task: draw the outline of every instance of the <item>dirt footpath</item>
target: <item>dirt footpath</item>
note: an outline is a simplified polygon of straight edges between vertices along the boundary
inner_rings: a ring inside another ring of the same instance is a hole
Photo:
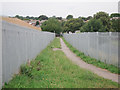
[[[88,64],[82,60],[78,57],[71,51],[70,50],[65,44],[63,40],[60,38],[61,48],[63,49],[61,49],[70,60],[82,68],[87,69],[91,71],[99,76],[103,77],[104,78],[109,79],[113,81],[118,82],[118,74],[114,74],[104,69],[102,69],[92,65],[93,64]],[[120,78],[120,75],[119,76]]]

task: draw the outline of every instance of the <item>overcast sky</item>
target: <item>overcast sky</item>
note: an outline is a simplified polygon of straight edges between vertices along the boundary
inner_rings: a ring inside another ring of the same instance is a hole
[[[117,13],[118,11],[118,1],[120,0],[96,0],[98,2],[95,2],[95,0],[79,0],[80,1],[76,0],[62,0],[58,1],[53,0],[49,1],[51,0],[43,0],[38,2],[37,0],[30,0],[25,2],[24,0],[19,0],[19,2],[14,2],[14,0],[10,0],[13,2],[7,2],[7,0],[1,1],[2,3],[2,15],[9,16],[14,16],[18,14],[19,15],[25,16],[29,15],[27,16],[32,16],[47,15],[49,17],[56,15],[54,16],[60,16],[65,18],[68,14],[70,14],[74,16],[75,17],[84,16],[86,17],[91,15],[92,16],[97,12],[102,11],[106,12],[110,14],[113,13]],[[0,7],[1,9],[1,4]]]

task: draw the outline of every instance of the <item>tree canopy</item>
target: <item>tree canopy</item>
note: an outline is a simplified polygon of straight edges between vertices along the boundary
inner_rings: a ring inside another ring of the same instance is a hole
[[[94,14],[94,18],[97,19],[104,18],[102,17],[109,18],[109,14],[105,12],[99,11],[101,12],[96,12],[98,13]]]
[[[63,28],[64,26],[64,32],[69,32],[70,30],[73,34],[76,30],[80,30],[79,29],[84,23],[82,19],[76,18],[78,19],[70,19],[64,23]]]
[[[17,15],[15,17],[20,19],[23,20],[31,20],[29,19],[38,20],[49,20],[45,22],[44,22],[41,27],[44,30],[42,31],[47,31],[59,33],[63,31],[63,32],[67,32],[71,31],[73,33],[78,30],[80,29],[80,31],[85,32],[111,32],[109,31],[115,32],[119,32],[120,30],[120,17],[120,13],[112,13],[109,17],[109,14],[105,12],[99,11],[101,12],[98,12],[92,16],[84,17],[73,18],[73,15],[69,15],[65,18],[68,20],[62,20],[62,17],[58,17],[54,16],[49,18],[45,15],[40,15],[39,17],[27,16],[25,17]],[[36,25],[40,24],[38,23],[40,22],[36,22]],[[112,18],[114,17],[119,17],[119,18]]]
[[[101,21],[105,29],[105,31],[113,31],[111,25],[112,27],[112,24],[110,20],[109,14],[108,14],[105,12],[99,12],[95,14],[94,15],[94,19],[97,19]]]
[[[65,18],[68,19],[72,19],[73,17],[73,15],[69,15]]]
[[[38,18],[41,20],[48,20],[48,17],[45,15],[40,15]]]
[[[118,32],[120,32],[120,19],[114,20],[116,19],[112,19],[112,25],[113,31]]]
[[[80,18],[84,21],[90,20],[92,17],[93,16],[83,17],[79,16],[78,18]]]
[[[116,17],[120,17],[120,13],[112,13],[110,16],[110,18]]]
[[[62,20],[62,17],[55,17],[57,18],[55,19]]]
[[[35,27],[36,26],[40,24],[39,21],[36,21]]]
[[[61,32],[62,32],[62,28],[61,24],[58,20],[54,18],[50,18],[50,19],[47,20],[49,21],[45,21],[42,25],[41,27],[43,31],[54,32],[58,34]]]
[[[91,19],[89,22],[84,25],[82,25],[84,26],[80,28],[80,31],[83,32],[101,32],[105,31],[104,26],[103,26],[101,21],[96,19]]]

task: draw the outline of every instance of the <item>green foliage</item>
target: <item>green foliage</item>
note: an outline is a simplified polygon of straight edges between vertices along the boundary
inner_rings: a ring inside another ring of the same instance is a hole
[[[120,30],[120,19],[114,20],[115,19],[110,20],[109,14],[108,14],[105,12],[99,12],[95,14],[94,15],[93,19],[92,20],[91,17],[87,17],[91,19],[89,21],[90,22],[88,22],[82,27],[80,29],[81,32],[119,32]],[[118,14],[111,14],[111,17],[118,16],[120,15]],[[83,19],[87,20],[84,18],[83,18]]]
[[[116,17],[120,17],[120,13],[112,13],[110,16],[110,18]]]
[[[84,21],[86,21],[92,19],[92,16],[88,16],[87,18],[85,17],[80,17],[82,16],[78,17],[79,18],[80,18]]]
[[[61,24],[58,20],[54,18],[50,18],[50,19],[47,20],[49,21],[45,21],[42,25],[41,27],[43,31],[54,32],[58,34],[61,32],[62,32],[62,28]]]
[[[22,20],[28,20],[33,19],[34,20],[38,20],[38,17],[35,17],[31,16],[33,17],[27,16],[25,17],[17,15],[15,17]]]
[[[112,19],[112,27],[115,32],[120,32],[120,19],[114,20],[116,19]]]
[[[55,18],[56,20],[56,16],[55,15],[53,16],[49,18]]]
[[[24,65],[21,65],[20,69],[20,73],[26,75],[31,78],[32,78],[32,72],[31,74],[33,67],[31,66],[29,66],[25,64],[26,65],[22,64]]]
[[[4,86],[4,88],[116,88],[118,87],[118,83],[114,82],[111,81],[98,76],[95,74],[85,69],[83,69],[76,65],[71,62],[65,55],[61,50],[55,51],[53,51],[51,47],[54,46],[54,48],[56,48],[60,45],[59,38],[55,38],[55,40],[45,49],[37,56],[35,60],[31,61],[31,66],[33,66],[33,68],[31,72],[33,76],[33,78],[32,79],[26,75],[24,74],[16,75],[9,83]],[[36,69],[40,67],[40,70],[38,70]]]
[[[29,17],[31,16],[26,16],[26,19],[29,19],[38,20],[38,17],[32,17],[34,16]]]
[[[94,19],[96,19],[101,20],[102,24],[104,27],[105,31],[110,32],[108,31],[113,31],[111,25],[112,27],[112,24],[110,20],[109,14],[108,14],[105,12],[99,12],[94,15]]]
[[[38,18],[41,20],[48,20],[48,17],[45,15],[40,15]]]
[[[64,24],[64,28],[63,26],[64,30],[64,32],[69,32],[70,30],[73,34],[77,29],[78,31],[80,27],[83,26],[84,23],[82,19],[76,18],[78,19],[71,19],[67,20]]]
[[[25,17],[17,15],[15,17],[19,19],[24,20],[25,18]]]
[[[26,16],[26,19],[30,19],[30,17],[28,16]]]
[[[65,18],[68,19],[72,19],[73,17],[73,15],[69,15]]]
[[[59,17],[53,16],[49,18],[54,18],[58,20],[62,20],[62,17]]]
[[[96,19],[100,19],[104,17],[107,18],[109,18],[109,14],[108,14],[105,12],[101,12],[103,11],[99,12],[95,14],[94,15],[95,20]]]
[[[35,27],[36,26],[40,24],[39,21],[36,21]]]
[[[104,32],[105,31],[104,26],[103,26],[101,21],[96,19],[91,19],[88,23],[84,24],[84,26],[80,28],[80,31],[83,32]]]
[[[79,18],[83,20],[83,21],[87,21],[87,18],[85,17],[77,17]]]
[[[17,15],[14,17],[18,18],[21,16]]]
[[[88,16],[87,19],[88,20],[92,19],[92,16]]]
[[[120,68],[117,67],[113,65],[105,64],[106,63],[99,61],[101,60],[97,60],[94,58],[89,57],[91,56],[87,56],[83,53],[79,51],[71,45],[63,38],[63,39],[65,43],[70,49],[70,50],[76,54],[78,56],[84,61],[88,63],[88,64],[92,64],[96,66],[101,68],[106,69],[111,72],[113,73],[120,74]]]
[[[57,18],[55,19],[62,20],[62,17],[55,17]]]

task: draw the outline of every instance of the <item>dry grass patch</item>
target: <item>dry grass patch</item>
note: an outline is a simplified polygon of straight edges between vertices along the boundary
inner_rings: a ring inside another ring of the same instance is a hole
[[[24,21],[17,18],[12,18],[6,17],[2,17],[2,20],[15,24],[26,27],[38,30],[42,31],[41,30],[41,28],[33,26]]]

